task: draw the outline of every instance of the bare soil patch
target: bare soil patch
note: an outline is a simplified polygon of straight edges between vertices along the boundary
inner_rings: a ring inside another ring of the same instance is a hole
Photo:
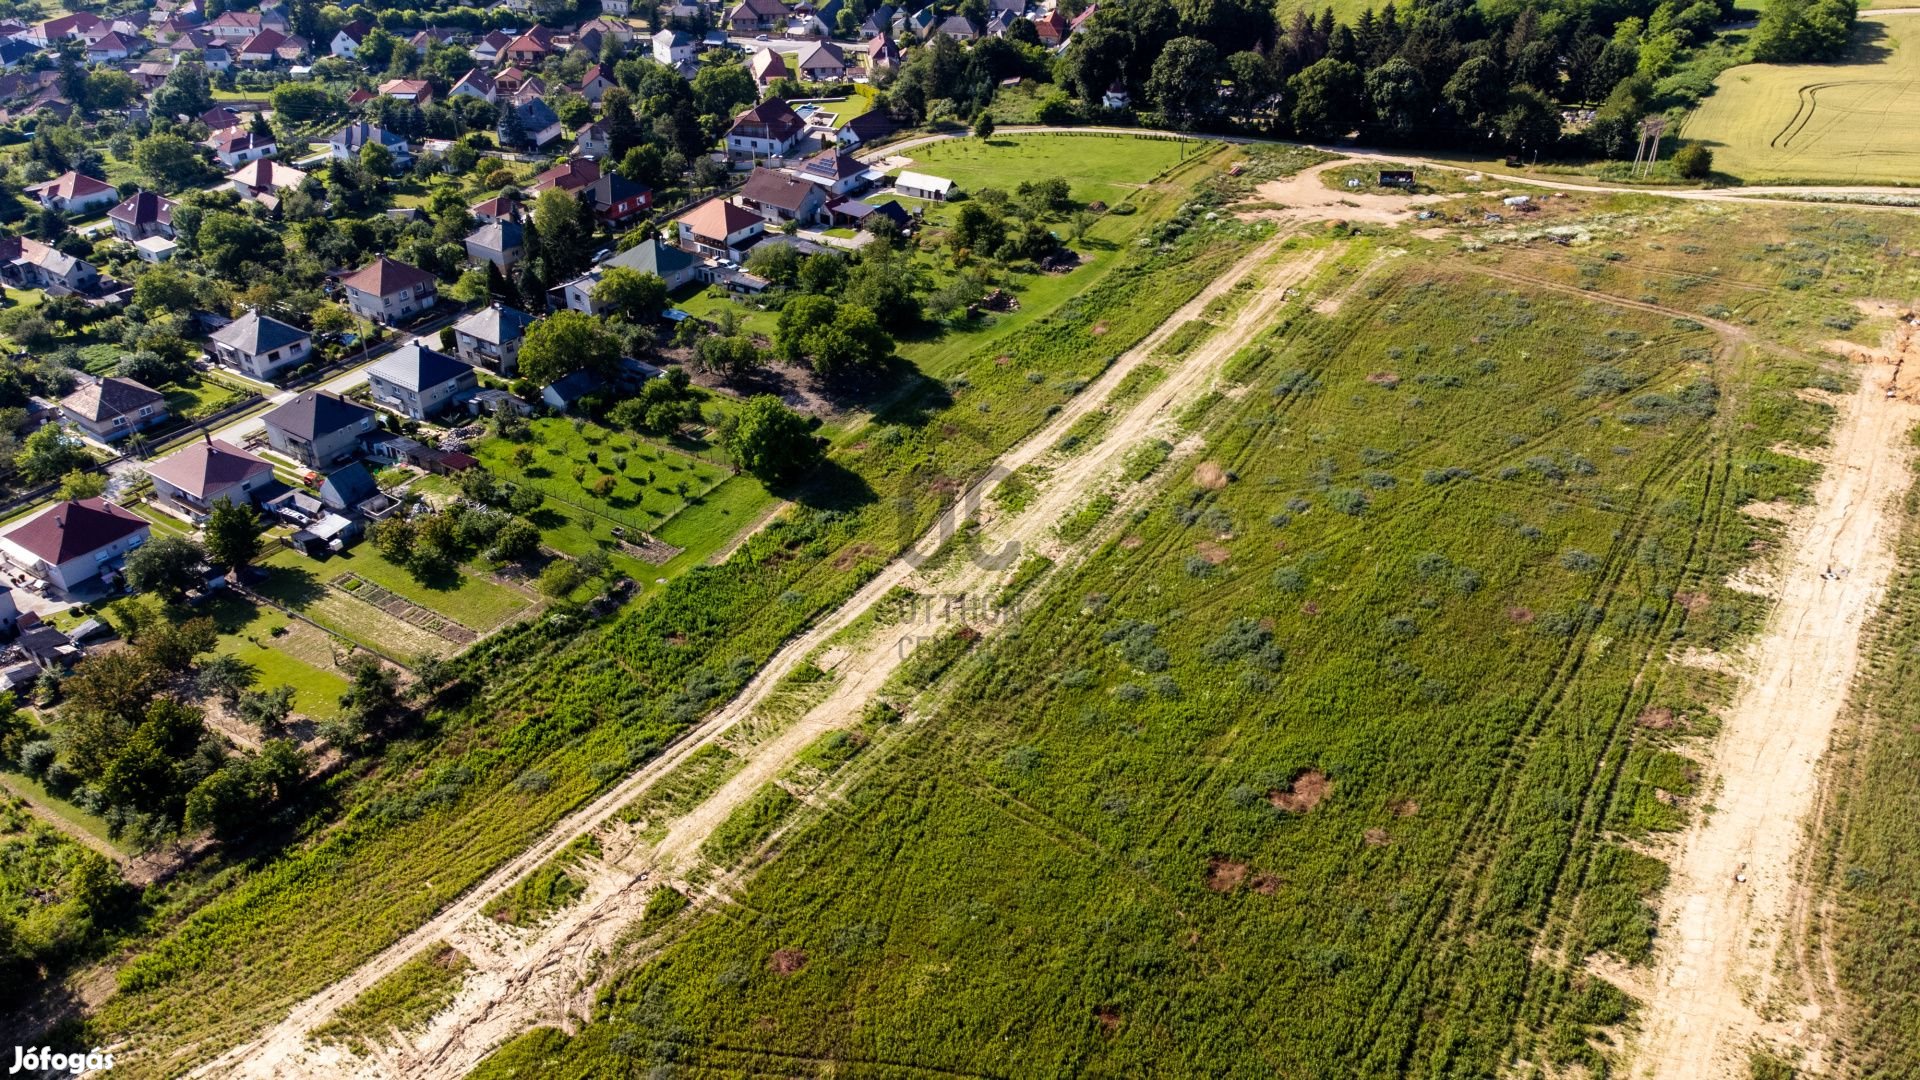
[[[1671,708],[1659,706],[1644,709],[1636,719],[1636,725],[1652,730],[1669,730],[1675,727],[1679,721]]]
[[[1412,798],[1403,798],[1388,804],[1388,811],[1397,817],[1408,818],[1417,816],[1420,810],[1420,804]]]
[[[1121,1023],[1121,1018],[1117,1010],[1110,1006],[1104,1006],[1095,1010],[1094,1018],[1104,1034],[1111,1035],[1117,1031]]]
[[[1194,475],[1194,484],[1209,490],[1220,490],[1225,488],[1230,481],[1227,471],[1216,462],[1206,461],[1197,466]]]
[[[1268,873],[1263,873],[1255,876],[1252,880],[1251,887],[1258,895],[1270,896],[1277,892],[1281,880],[1275,875]]]
[[[1310,769],[1295,777],[1287,790],[1275,789],[1268,793],[1268,802],[1277,808],[1294,813],[1306,813],[1314,809],[1330,792],[1332,785],[1329,779],[1319,769]]]
[[[1711,605],[1711,599],[1707,593],[1700,591],[1683,591],[1674,594],[1673,601],[1690,614],[1698,614],[1707,610]]]
[[[770,955],[768,963],[769,970],[780,975],[789,976],[797,973],[805,967],[808,961],[808,955],[798,948],[781,948]]]
[[[1096,337],[1103,336],[1107,333],[1109,328],[1107,322],[1103,321],[1094,325],[1089,331],[1090,335]]]
[[[1243,882],[1248,872],[1247,864],[1217,856],[1209,859],[1205,882],[1206,887],[1211,891],[1222,893],[1232,892]]]
[[[1120,540],[1119,545],[1123,550],[1135,550],[1142,546],[1144,542],[1143,538],[1137,534],[1128,534]]]
[[[1397,373],[1389,371],[1372,372],[1365,376],[1365,381],[1371,384],[1392,388],[1397,386],[1400,381],[1400,377]]]
[[[1206,541],[1202,541],[1195,544],[1198,555],[1210,565],[1217,566],[1224,564],[1231,558],[1231,552],[1226,548],[1216,543]]]
[[[1385,829],[1378,827],[1373,827],[1366,830],[1363,835],[1364,842],[1370,846],[1386,846],[1392,843],[1392,837]]]
[[[837,571],[848,571],[861,560],[874,554],[874,550],[870,545],[863,543],[856,543],[843,550],[835,559],[833,565]]]
[[[1521,606],[1511,606],[1506,611],[1506,617],[1513,623],[1517,625],[1528,625],[1534,620],[1534,613],[1528,608]]]

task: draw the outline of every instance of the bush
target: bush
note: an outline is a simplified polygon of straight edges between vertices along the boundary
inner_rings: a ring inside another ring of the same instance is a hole
[[[1689,143],[1681,147],[1674,155],[1672,162],[1674,170],[1681,177],[1698,180],[1709,178],[1713,169],[1713,155],[1710,149],[1698,143]]]

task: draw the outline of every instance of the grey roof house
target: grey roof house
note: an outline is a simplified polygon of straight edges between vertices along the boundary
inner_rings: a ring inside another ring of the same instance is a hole
[[[353,456],[360,451],[363,439],[375,429],[375,415],[372,410],[327,391],[309,391],[265,414],[262,418],[271,448],[310,467],[323,468]]]
[[[270,379],[278,372],[305,362],[312,356],[312,342],[310,333],[252,310],[210,335],[211,353],[220,361],[256,379]]]
[[[134,380],[111,376],[81,387],[60,401],[62,415],[96,438],[111,442],[161,422],[169,415],[164,395]]]
[[[369,369],[368,378],[374,402],[417,421],[429,419],[479,389],[474,368],[446,354],[414,343],[403,347],[384,357]]]
[[[534,322],[533,317],[514,308],[495,303],[465,316],[454,324],[456,354],[467,363],[490,369],[503,376],[511,376],[516,372],[519,348],[526,331]]]

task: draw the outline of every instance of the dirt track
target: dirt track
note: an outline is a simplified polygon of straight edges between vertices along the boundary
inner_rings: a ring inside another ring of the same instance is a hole
[[[1861,387],[1845,402],[1812,507],[1802,512],[1778,576],[1778,601],[1764,632],[1746,656],[1747,686],[1728,713],[1710,756],[1712,775],[1705,800],[1713,806],[1683,838],[1662,900],[1661,943],[1629,1075],[1652,1080],[1701,1080],[1748,1077],[1747,1052],[1756,1045],[1803,1052],[1809,1070],[1821,1065],[1823,1042],[1818,1006],[1803,1000],[1800,977],[1781,977],[1781,947],[1807,909],[1798,867],[1808,816],[1816,805],[1822,759],[1856,671],[1863,623],[1877,607],[1894,567],[1892,505],[1910,483],[1908,433],[1920,418],[1920,403],[1885,394],[1895,368],[1882,356],[1862,369]]]
[[[445,911],[347,977],[300,1004],[275,1028],[196,1070],[195,1075],[444,1077],[463,1076],[498,1042],[539,1023],[570,1024],[587,1008],[605,956],[622,931],[642,915],[650,883],[675,877],[691,867],[702,841],[733,809],[783,771],[803,749],[827,731],[853,724],[907,653],[899,638],[930,631],[921,623],[874,634],[834,666],[839,680],[826,700],[748,752],[748,764],[709,798],[671,825],[658,844],[639,844],[611,821],[617,812],[696,749],[711,744],[752,717],[788,673],[900,584],[941,595],[987,595],[1014,567],[965,561],[931,581],[917,568],[969,515],[992,519],[986,498],[1004,475],[1047,457],[1074,422],[1103,407],[1111,391],[1173,333],[1250,275],[1274,298],[1310,275],[1326,254],[1316,250],[1278,264],[1272,262],[1284,237],[1276,237],[1255,249],[1111,366],[1043,428],[1001,458],[995,469],[961,496],[936,526],[832,615],[784,647],[737,698],[660,757],[556,828]],[[988,523],[985,551],[1016,542],[1029,551],[1051,547],[1052,527],[1095,488],[1128,448],[1170,429],[1176,405],[1204,392],[1226,360],[1274,317],[1279,305],[1256,296],[1145,395],[1113,418],[1096,445],[1058,463],[1022,512]],[[368,1059],[351,1059],[335,1048],[309,1045],[308,1032],[432,941],[446,940],[476,964],[455,1002],[405,1047],[380,1049]],[[531,933],[503,929],[481,914],[491,901],[575,838],[588,833],[600,836],[607,857],[591,865],[586,895]]]

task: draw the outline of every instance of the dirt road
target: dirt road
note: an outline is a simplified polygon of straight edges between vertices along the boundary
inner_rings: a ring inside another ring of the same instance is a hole
[[[1111,471],[1127,449],[1172,423],[1176,405],[1204,391],[1226,360],[1277,314],[1280,304],[1261,300],[1299,284],[1324,260],[1324,248],[1275,263],[1284,235],[1264,242],[1134,347],[956,501],[935,527],[827,618],[783,647],[741,694],[655,760],[571,817],[433,919],[347,977],[299,1004],[273,1029],[196,1070],[194,1075],[269,1076],[463,1076],[498,1042],[538,1023],[570,1023],[589,1005],[604,954],[643,911],[650,884],[687,870],[706,835],[737,806],[781,772],[821,734],[853,723],[909,651],[898,639],[902,633],[927,633],[921,624],[872,635],[834,667],[839,681],[827,699],[749,751],[747,765],[718,791],[672,824],[656,844],[639,843],[613,820],[617,812],[696,750],[727,736],[756,715],[786,675],[899,585],[951,594],[983,595],[1014,567],[965,560],[935,581],[918,569],[969,516],[991,517],[986,499],[1002,476],[1047,457],[1076,422],[1104,406],[1111,391],[1171,335],[1250,275],[1263,287],[1224,327],[1202,342],[1160,383],[1107,424],[1096,445],[1058,463],[1022,512],[989,523],[988,551],[1016,542],[1030,549],[1048,547],[1052,528]],[[464,952],[476,968],[453,1003],[405,1047],[383,1049],[370,1059],[348,1059],[336,1048],[311,1046],[306,1034],[429,944],[443,940]],[[481,914],[497,897],[580,835],[600,836],[606,857],[590,865],[586,895],[531,933],[503,929]]]
[[[1858,666],[1861,626],[1878,605],[1894,568],[1892,504],[1910,484],[1908,434],[1920,417],[1920,403],[1885,394],[1895,367],[1883,357],[1863,367],[1861,387],[1846,401],[1812,505],[1792,527],[1789,550],[1779,571],[1777,607],[1745,662],[1750,674],[1712,749],[1707,812],[1683,838],[1661,906],[1661,943],[1629,1075],[1650,1080],[1707,1080],[1748,1077],[1748,1051],[1757,1045],[1804,1052],[1803,1065],[1817,1069],[1823,1052],[1818,1006],[1795,999],[1799,978],[1784,978],[1775,969],[1784,937],[1799,931],[1793,924],[1805,887],[1796,874],[1807,816],[1815,806],[1822,758]]]

